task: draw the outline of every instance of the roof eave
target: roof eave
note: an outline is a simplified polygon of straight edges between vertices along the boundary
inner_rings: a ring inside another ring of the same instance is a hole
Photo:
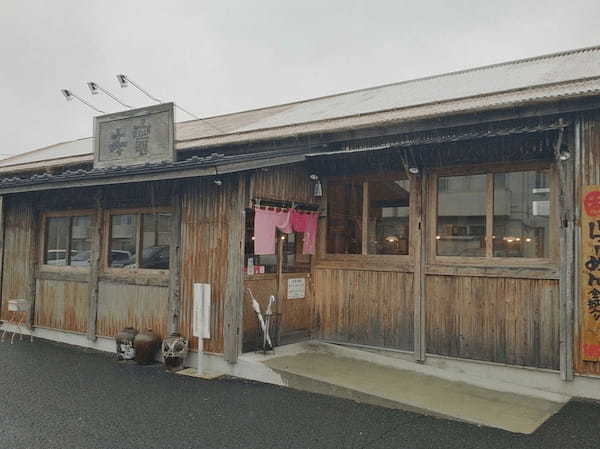
[[[302,123],[286,126],[255,130],[218,136],[211,136],[183,141],[176,141],[176,150],[197,149],[249,143],[275,139],[295,137],[311,134],[322,134],[362,128],[388,126],[446,116],[465,114],[471,114],[515,107],[521,107],[600,95],[600,81],[597,77],[593,79],[558,85],[542,86],[517,92],[511,91],[490,95],[480,96],[378,112],[344,117],[334,119]],[[568,91],[575,86],[579,88],[575,91]],[[552,89],[556,92],[543,93]]]

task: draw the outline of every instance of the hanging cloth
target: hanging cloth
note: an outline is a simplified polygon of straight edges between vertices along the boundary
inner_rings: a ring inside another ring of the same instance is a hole
[[[295,232],[304,232],[303,247],[303,254],[307,254],[314,255],[316,247],[316,238],[318,219],[318,214],[314,213],[302,213],[293,209],[291,219],[292,227]]]
[[[254,245],[254,254],[259,255],[275,254],[275,242],[276,228],[287,234],[292,233],[291,214],[291,210],[284,211],[278,210],[271,210],[255,208],[254,231],[255,236]]]

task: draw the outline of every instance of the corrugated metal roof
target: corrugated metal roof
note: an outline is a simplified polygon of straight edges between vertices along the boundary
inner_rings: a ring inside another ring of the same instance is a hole
[[[239,139],[270,138],[281,136],[282,132],[260,133],[255,132],[294,126],[294,131],[290,134],[308,132],[322,132],[344,126],[339,119],[349,118],[348,125],[359,126],[386,121],[403,120],[453,112],[490,108],[505,104],[516,104],[548,98],[574,96],[600,92],[600,47],[587,48],[477,68],[371,88],[278,106],[216,117],[200,121],[192,121],[179,124],[177,138],[179,148],[202,145],[202,140],[211,145],[225,143],[232,143]],[[320,122],[331,122],[323,126],[306,126]],[[212,125],[224,131],[220,136]],[[227,138],[226,134],[237,134],[232,138]]]
[[[10,171],[17,166],[21,169],[25,169],[30,165],[44,161],[51,161],[56,160],[64,163],[65,159],[73,160],[73,162],[78,162],[78,159],[86,160],[90,160],[89,156],[93,154],[93,138],[91,137],[57,144],[24,153],[0,160],[0,173],[4,171]]]
[[[212,146],[314,133],[399,122],[462,112],[476,111],[556,99],[600,94],[600,46],[597,46],[455,72],[287,104],[176,124],[176,149]],[[21,169],[35,162],[53,160],[59,163],[67,158],[90,160],[93,152],[92,138],[55,145],[0,161],[0,172]]]

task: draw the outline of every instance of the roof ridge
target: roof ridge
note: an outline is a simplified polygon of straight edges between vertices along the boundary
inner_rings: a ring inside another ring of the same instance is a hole
[[[581,48],[556,52],[530,57],[463,69],[432,75],[395,82],[353,90],[320,96],[307,99],[278,104],[240,111],[206,117],[180,122],[180,124],[207,121],[228,116],[261,111],[282,107],[286,107],[319,100],[347,95],[401,85],[419,81],[429,80],[439,78],[486,70],[497,67],[520,64],[579,53],[596,50],[600,50],[600,45]]]

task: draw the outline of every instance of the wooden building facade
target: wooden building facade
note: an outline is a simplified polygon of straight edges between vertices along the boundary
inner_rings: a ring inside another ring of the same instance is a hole
[[[600,376],[600,363],[582,353],[583,318],[592,311],[581,298],[583,271],[581,209],[583,189],[600,183],[600,50],[586,50],[523,61],[522,65],[565,63],[564,58],[586,57],[599,67],[596,79],[577,77],[500,91],[439,101],[432,112],[421,111],[426,103],[410,106],[421,114],[406,118],[407,107],[399,108],[397,118],[381,104],[373,112],[349,111],[327,119],[289,119],[287,135],[278,123],[245,132],[228,129],[275,114],[281,106],[207,120],[226,132],[211,131],[204,120],[176,125],[174,162],[95,168],[90,153],[52,158],[42,151],[35,162],[15,160],[0,167],[2,204],[1,320],[9,321],[8,299],[25,298],[34,304],[27,320],[31,327],[73,334],[89,340],[113,337],[123,327],[151,328],[164,337],[176,331],[190,338],[193,350],[199,346],[193,334],[193,283],[211,284],[211,338],[204,341],[203,350],[235,364],[240,354],[254,348],[257,325],[248,294],[250,288],[264,308],[270,294],[278,297],[282,342],[313,339],[412,354],[417,362],[431,355],[524,367],[557,373],[566,382],[577,376]],[[254,254],[254,210],[263,207],[308,209],[319,213],[316,255],[303,254],[301,233],[277,234],[274,255]],[[306,287],[304,298],[288,298],[288,280],[302,279]],[[487,68],[491,77],[501,76],[507,66]],[[295,107],[307,109],[307,103],[286,106],[288,112]]]

